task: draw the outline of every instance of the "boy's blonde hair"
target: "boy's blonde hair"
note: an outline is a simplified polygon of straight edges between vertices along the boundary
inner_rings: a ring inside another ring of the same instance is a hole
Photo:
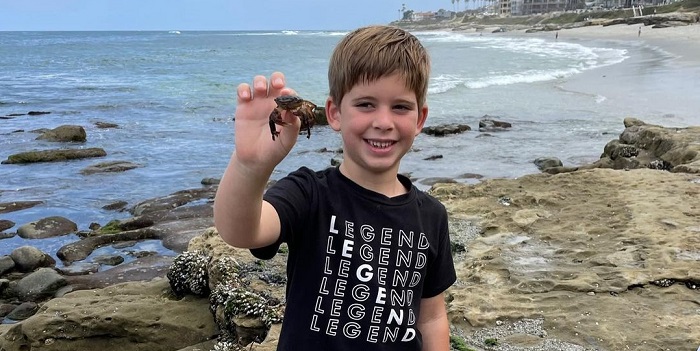
[[[330,96],[336,105],[340,106],[343,97],[358,83],[368,83],[387,76],[397,73],[405,80],[406,87],[415,93],[419,110],[425,103],[430,71],[430,59],[427,51],[416,37],[404,30],[397,27],[387,26],[369,26],[357,29],[345,36],[336,47],[331,56],[328,73]]]

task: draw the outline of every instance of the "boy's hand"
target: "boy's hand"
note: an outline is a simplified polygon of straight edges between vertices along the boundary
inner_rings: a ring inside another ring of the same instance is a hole
[[[278,137],[273,140],[269,124],[269,116],[276,106],[274,99],[281,95],[296,95],[292,89],[285,87],[285,79],[283,73],[276,72],[271,75],[269,82],[264,76],[255,76],[251,87],[248,83],[240,84],[237,89],[237,106],[235,114],[235,155],[240,165],[255,174],[261,175],[265,173],[271,173],[275,166],[283,160],[295,144],[299,133],[300,123],[299,119],[288,111],[282,113],[283,121],[291,123],[285,127],[275,126],[283,129]]]

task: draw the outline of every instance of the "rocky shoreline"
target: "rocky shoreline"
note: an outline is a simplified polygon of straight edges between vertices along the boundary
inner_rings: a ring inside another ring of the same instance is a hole
[[[594,26],[600,26],[604,27],[622,24],[629,25],[639,25],[652,28],[663,28],[688,26],[700,22],[700,10],[697,4],[687,0],[680,2],[680,6],[661,6],[644,9],[644,15],[632,16],[632,9],[627,9],[612,11],[582,11],[556,12],[525,16],[496,16],[472,15],[465,13],[450,19],[422,21],[417,22],[409,21],[398,21],[391,23],[408,30],[415,31],[447,30],[451,31],[489,33],[499,33],[513,31],[522,31],[529,33],[548,31],[555,31]]]
[[[543,172],[514,179],[486,179],[477,184],[437,183],[429,191],[448,207],[458,282],[446,292],[454,350],[618,350],[629,349],[688,350],[698,348],[700,317],[700,199],[700,127],[666,128],[627,118],[624,132],[604,148],[601,159],[590,165],[564,166],[555,159],[537,160]],[[217,181],[209,179],[201,188],[180,191],[161,198],[147,200],[129,209],[133,217],[84,232],[80,241],[62,247],[57,255],[66,266],[57,268],[52,257],[31,247],[20,248],[0,258],[0,316],[12,323],[0,325],[0,351],[99,349],[105,350],[237,350],[233,342],[254,343],[254,350],[275,350],[284,297],[286,251],[267,262],[254,259],[247,250],[233,249],[221,241],[212,225],[212,203]],[[144,253],[134,261],[97,273],[85,259],[98,247],[131,243],[144,240],[157,240],[181,255],[175,257]],[[39,238],[54,230],[75,231],[72,226],[53,224],[27,231]],[[0,204],[2,211],[22,210],[35,204]]]

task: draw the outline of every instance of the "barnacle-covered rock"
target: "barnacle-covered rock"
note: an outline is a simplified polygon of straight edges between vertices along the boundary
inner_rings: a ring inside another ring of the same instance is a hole
[[[255,342],[260,343],[265,339],[272,324],[281,322],[284,306],[280,300],[265,292],[258,292],[252,285],[250,279],[266,281],[259,275],[266,271],[262,264],[239,264],[233,255],[212,255],[212,251],[205,248],[187,251],[176,257],[167,275],[172,289],[178,296],[190,294],[209,296],[210,309],[219,331],[219,335],[213,351],[230,351],[249,350],[245,345]]]
[[[244,270],[235,260],[229,257],[222,257],[211,265],[212,276],[216,271],[219,278],[219,282],[210,295],[210,306],[212,313],[216,315],[219,308],[224,306],[226,317],[229,319],[240,314],[261,318],[264,323],[267,327],[274,323],[279,323],[282,318],[282,303],[275,298],[252,292],[247,283],[239,273]]]
[[[252,346],[251,347],[249,350],[246,346],[241,345],[237,342],[228,340],[224,341],[225,340],[219,340],[214,346],[213,350],[211,351],[247,351],[254,350]]]
[[[208,271],[207,269],[210,258],[198,251],[186,251],[176,257],[173,262],[167,274],[167,278],[169,279],[171,288],[177,296],[183,296],[190,293],[201,296],[205,296],[209,294],[210,290],[208,284]]]
[[[221,284],[227,285],[232,283],[236,284],[241,280],[240,273],[240,266],[236,260],[231,256],[223,256],[213,259],[209,264],[208,272],[209,278],[209,288],[213,291],[215,287]]]
[[[210,296],[210,307],[220,331],[220,341],[236,341],[240,344],[245,345],[251,342],[264,340],[271,324],[281,322],[283,313],[282,305],[278,300],[249,291],[247,286],[240,279],[235,279],[226,284],[218,284]],[[241,323],[244,319],[248,319],[245,323]]]
[[[668,171],[670,171],[673,167],[673,165],[666,161],[658,159],[651,161],[648,166],[648,168],[653,169]]]
[[[224,306],[229,297],[233,295],[231,286],[226,284],[219,284],[212,292],[210,296],[210,310],[220,331],[219,341],[236,340],[237,336],[236,327],[232,318],[226,318]]]
[[[271,305],[269,300],[258,294],[239,288],[234,288],[231,295],[225,304],[225,314],[232,317],[241,314],[249,316],[259,317],[265,325],[267,327],[274,323],[279,323],[282,319],[281,308],[277,305]]]
[[[215,345],[213,351],[236,351],[241,350],[241,347],[236,343],[231,341],[227,341],[219,340]]]

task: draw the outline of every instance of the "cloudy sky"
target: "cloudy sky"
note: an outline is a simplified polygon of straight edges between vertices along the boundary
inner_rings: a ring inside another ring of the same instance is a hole
[[[436,10],[440,8],[452,9],[451,0],[351,0],[342,1],[332,0],[154,0],[0,0],[0,31],[39,30],[271,30],[351,29],[368,24],[384,24],[397,19],[402,4],[416,11]]]

